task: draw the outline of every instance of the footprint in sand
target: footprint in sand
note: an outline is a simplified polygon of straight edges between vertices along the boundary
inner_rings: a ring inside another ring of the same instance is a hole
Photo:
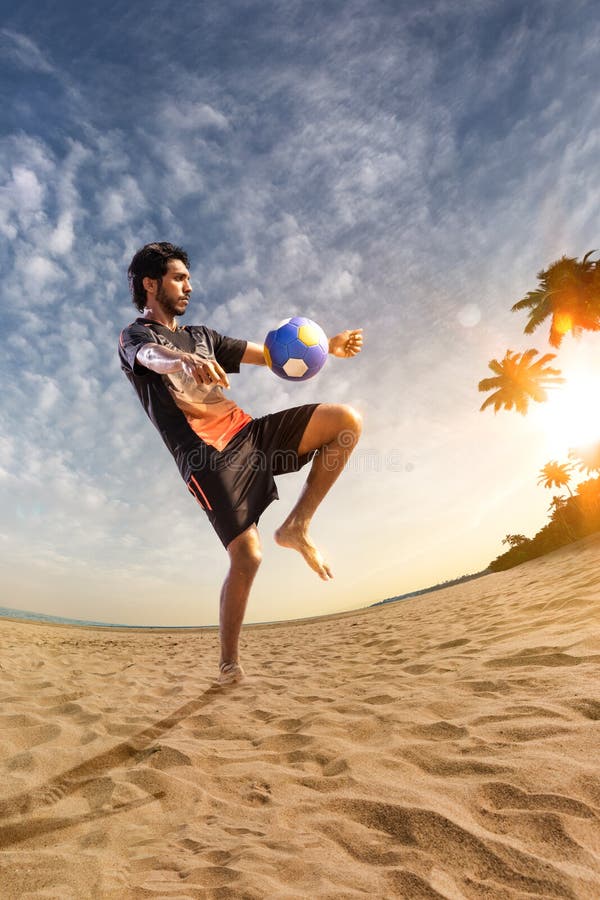
[[[336,825],[339,842],[344,849],[348,849],[342,828],[349,820],[381,835],[376,839],[382,851],[389,845],[386,836],[392,837],[395,847],[399,844],[412,854],[416,851],[426,852],[430,863],[436,863],[465,886],[469,885],[469,895],[489,896],[489,882],[511,889],[511,893],[522,891],[524,876],[527,880],[527,891],[543,896],[573,896],[567,880],[559,869],[546,860],[542,861],[535,855],[497,842],[485,841],[472,831],[433,809],[405,806],[362,799],[335,799],[326,804],[338,818]],[[332,829],[331,836],[335,838],[335,833]]]
[[[495,809],[508,810],[520,810],[549,811],[586,819],[597,819],[597,813],[585,803],[567,796],[551,793],[532,793],[526,792],[507,782],[488,782],[481,785],[479,792],[480,799]]]
[[[308,735],[295,733],[286,733],[271,736],[253,741],[254,745],[260,749],[275,752],[287,752],[298,749],[305,746],[313,741],[312,737]]]
[[[571,706],[579,712],[586,718],[595,721],[600,720],[600,701],[589,698],[581,698],[572,703]]]
[[[562,652],[541,653],[530,650],[524,650],[507,657],[499,657],[495,659],[485,661],[483,665],[487,667],[507,668],[525,666],[537,666],[560,667],[575,666],[587,661],[586,658],[578,658]]]
[[[31,771],[36,768],[37,764],[33,755],[28,752],[24,752],[15,755],[8,759],[5,764],[7,771]]]
[[[397,702],[398,697],[383,693],[384,694],[378,694],[366,697],[363,698],[363,702],[368,703],[372,705],[384,705]]]
[[[271,794],[271,786],[266,782],[262,781],[258,781],[252,783],[243,796],[246,801],[253,805],[262,805],[270,803],[272,799]]]
[[[453,724],[444,720],[424,725],[416,726],[411,730],[413,735],[430,740],[440,741],[451,740],[458,740],[469,736],[469,732],[466,727],[453,725]]]
[[[149,751],[145,751],[145,755],[150,754],[147,764],[153,768],[163,771],[178,766],[192,766],[192,761],[191,757],[175,748],[165,745],[160,744],[149,749]]]

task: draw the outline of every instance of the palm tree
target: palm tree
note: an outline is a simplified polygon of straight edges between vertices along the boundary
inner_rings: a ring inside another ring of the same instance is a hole
[[[579,484],[577,488],[578,499],[580,507],[588,523],[596,518],[595,529],[599,527],[600,523],[597,519],[598,513],[600,509],[600,499],[599,480],[596,478],[591,478]]]
[[[547,511],[551,513],[551,520],[560,523],[568,539],[572,541],[576,540],[576,535],[567,517],[569,506],[569,501],[563,495],[554,495]],[[573,496],[569,488],[569,493]]]
[[[502,540],[502,544],[508,544],[512,548],[520,547],[525,544],[529,543],[529,539],[525,535],[519,534],[507,534]]]
[[[560,495],[554,495],[550,504],[549,503],[548,512],[552,513],[557,514],[566,507],[568,501],[564,496]]]
[[[596,331],[600,330],[600,261],[590,262],[589,258],[595,251],[589,251],[580,262],[577,258],[562,257],[537,275],[539,285],[536,290],[528,292],[526,296],[512,306],[512,311],[528,309],[528,322],[524,330],[525,334],[531,334],[548,316],[552,316],[549,341],[552,347],[559,347],[564,335],[571,330],[576,338],[585,330]]]
[[[571,497],[573,495],[568,483],[571,477],[570,472],[571,467],[568,463],[560,465],[557,461],[553,460],[544,465],[540,472],[537,483],[542,485],[547,488],[566,486]]]
[[[534,348],[521,353],[507,350],[505,356],[500,362],[494,359],[489,362],[489,367],[496,376],[480,380],[478,387],[479,391],[494,391],[482,404],[480,412],[492,404],[496,413],[502,406],[508,410],[514,408],[523,415],[527,412],[529,401],[544,402],[547,398],[546,387],[565,382],[559,371],[546,365],[555,358],[555,354],[546,354],[535,362],[531,361],[539,353]]]
[[[600,473],[600,442],[592,445],[584,447],[570,449],[568,454],[569,458],[578,461],[578,467],[580,471],[590,474],[593,472]]]

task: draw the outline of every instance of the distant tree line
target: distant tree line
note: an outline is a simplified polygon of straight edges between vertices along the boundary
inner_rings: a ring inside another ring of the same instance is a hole
[[[371,604],[371,606],[375,606],[390,603],[415,597],[432,592],[437,591],[475,579],[479,578],[489,573],[492,570],[490,568],[474,573],[466,574],[453,579],[444,581],[428,587],[385,599]]]
[[[548,508],[549,520],[532,539],[522,534],[508,534],[502,541],[510,548],[490,563],[490,571],[501,571],[550,552],[600,530],[600,443],[592,447],[569,451],[569,462],[562,463],[552,460],[543,467],[539,474],[538,483],[549,489],[566,487],[570,495],[554,495]],[[595,475],[580,482],[573,493],[570,486],[571,478],[576,463],[580,472]]]

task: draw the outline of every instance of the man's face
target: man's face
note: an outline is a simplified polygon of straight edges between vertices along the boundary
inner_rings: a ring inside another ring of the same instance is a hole
[[[164,312],[173,316],[180,316],[184,314],[189,302],[189,297],[192,291],[189,271],[182,261],[173,259],[168,262],[168,270],[158,285],[156,297],[157,302]]]

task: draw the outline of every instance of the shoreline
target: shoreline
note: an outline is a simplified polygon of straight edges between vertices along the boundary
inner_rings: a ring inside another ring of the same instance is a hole
[[[92,624],[47,621],[43,619],[26,618],[17,616],[5,616],[0,614],[0,622],[13,622],[21,624],[30,624],[39,626],[85,630],[86,631],[117,632],[128,633],[132,632],[153,634],[169,632],[181,634],[218,631],[218,624],[198,626],[159,626]],[[244,623],[243,629],[262,629],[280,627],[300,623],[317,623],[328,620],[342,618],[367,612],[380,608],[380,603],[374,606],[360,607],[354,610],[347,610],[315,616],[266,622]]]
[[[461,585],[491,574],[488,570],[484,571],[432,586],[374,602],[362,607],[314,616],[300,617],[282,620],[272,620],[264,622],[244,622],[243,628],[253,628],[270,627],[296,623],[314,622],[356,614],[398,603],[416,599],[422,596]],[[0,608],[0,621],[10,621],[42,625],[72,628],[95,629],[102,631],[171,632],[196,632],[208,630],[218,630],[218,624],[210,625],[135,625],[88,622],[75,620],[53,621],[42,617],[49,614],[38,613],[28,610],[20,610],[24,613],[31,613],[32,616],[4,615]]]

